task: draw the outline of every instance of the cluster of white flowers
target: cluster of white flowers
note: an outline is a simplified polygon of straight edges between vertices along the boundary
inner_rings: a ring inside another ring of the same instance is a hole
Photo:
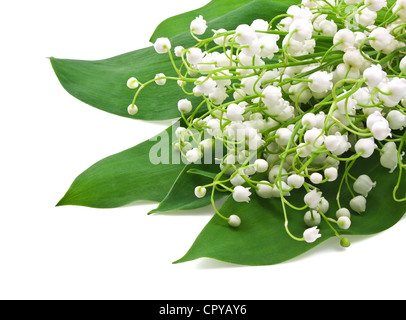
[[[250,202],[253,192],[262,198],[280,198],[285,214],[285,228],[292,238],[310,243],[321,237],[318,227],[325,220],[343,230],[351,227],[351,211],[360,214],[366,211],[368,195],[376,184],[368,175],[353,177],[349,171],[358,158],[369,158],[379,152],[381,165],[391,173],[398,168],[400,173],[406,168],[402,161],[402,150],[406,141],[406,63],[405,56],[406,0],[399,0],[389,9],[385,0],[303,0],[301,5],[291,6],[286,13],[269,21],[258,19],[249,24],[241,24],[234,30],[219,29],[203,40],[196,37],[207,33],[207,23],[201,15],[191,22],[190,31],[198,43],[191,48],[175,47],[173,51],[180,65],[175,67],[176,75],[171,77],[159,74],[151,81],[163,86],[168,79],[176,80],[187,96],[201,97],[201,103],[195,105],[187,98],[180,100],[177,106],[185,125],[176,130],[177,140],[175,146],[190,163],[199,163],[217,142],[227,151],[220,160],[218,174],[211,184],[196,187],[195,194],[198,198],[206,197],[207,188],[229,191],[236,202]],[[338,210],[334,218],[325,216],[331,204],[323,195],[320,185],[341,179],[337,199]],[[302,239],[290,234],[285,205],[304,212],[304,231]],[[170,54],[172,61],[171,42],[166,38],[158,38],[154,45],[157,54]],[[303,205],[299,209],[287,200],[298,189],[305,189]],[[215,208],[213,209],[233,227],[238,227],[242,221],[236,214],[226,218]],[[345,186],[353,198],[343,207],[339,200]],[[132,77],[127,84],[129,88],[136,89],[140,83]],[[128,109],[129,114],[137,113],[135,99]],[[340,237],[344,246],[349,245],[348,239]],[[136,94],[144,87],[147,83],[141,85]]]

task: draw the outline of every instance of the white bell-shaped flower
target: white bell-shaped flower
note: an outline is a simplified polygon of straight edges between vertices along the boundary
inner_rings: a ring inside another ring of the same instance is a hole
[[[354,46],[355,40],[355,36],[353,32],[351,30],[347,29],[340,29],[334,36],[333,40],[333,44],[336,45],[335,49],[339,50],[344,51],[348,48]]]
[[[389,127],[389,123],[385,118],[385,121],[380,121],[376,123],[372,126],[371,131],[375,139],[381,141],[385,139],[389,136],[389,137],[392,136],[391,133],[391,128]]]
[[[364,70],[363,75],[364,79],[365,79],[368,86],[372,88],[375,87],[385,79],[387,74],[386,72],[382,70],[382,66],[380,65],[372,65],[372,66]]]
[[[367,5],[370,10],[374,11],[378,11],[387,6],[387,1],[385,0],[364,0],[365,5]]]
[[[154,47],[157,53],[162,54],[167,53],[171,48],[171,43],[169,39],[164,37],[161,37],[156,40],[154,44]]]
[[[322,197],[322,192],[320,192],[315,189],[313,189],[313,190],[307,193],[304,198],[304,201],[310,208],[315,209],[316,209],[320,202]]]
[[[359,24],[364,27],[366,27],[370,26],[374,24],[377,17],[377,15],[376,11],[373,11],[367,8],[365,8],[360,12],[358,12],[355,16],[355,21]]]
[[[279,48],[277,42],[279,40],[279,36],[265,34],[264,36],[260,37],[258,41],[259,41],[260,49],[259,55],[264,58],[272,59],[275,53],[279,51]]]
[[[257,37],[254,29],[250,26],[246,24],[241,24],[243,25],[239,25],[236,29],[236,42],[240,44],[241,45],[247,45],[251,44],[253,40]]]
[[[319,147],[323,144],[324,140],[324,135],[322,134],[322,130],[317,128],[313,128],[309,130],[304,134],[304,141],[309,144],[313,147]]]
[[[260,181],[263,183],[258,183],[257,185],[258,189],[256,189],[256,192],[259,197],[267,199],[272,197],[274,192],[272,186],[270,186],[268,181]],[[264,184],[265,183],[267,184]]]
[[[392,172],[397,168],[398,164],[398,150],[396,145],[395,142],[387,142],[382,149],[382,152],[380,158],[380,162],[382,166],[388,169],[390,169],[390,172]]]
[[[182,46],[176,46],[174,49],[175,56],[177,57],[181,57],[183,53],[184,49],[184,47]]]
[[[202,153],[200,149],[198,148],[194,148],[186,152],[186,159],[191,163],[195,163],[201,159],[202,155]]]
[[[292,131],[287,128],[280,128],[275,132],[276,137],[275,141],[278,145],[285,146],[289,143],[290,140],[292,135]]]
[[[406,115],[397,110],[391,110],[388,114],[386,118],[388,120],[390,128],[394,130],[402,130],[405,126],[406,128]]]
[[[294,19],[292,23],[291,23],[289,27],[289,31],[292,35],[292,38],[298,41],[302,41],[306,40],[311,39],[313,32],[313,26],[311,22],[311,21],[304,19]]]
[[[322,198],[318,206],[319,210],[323,213],[327,213],[330,207],[330,204],[326,198],[322,197]]]
[[[207,28],[207,24],[205,20],[203,18],[201,15],[197,17],[191,22],[190,29],[194,34],[200,35],[204,34]]]
[[[369,158],[373,153],[377,146],[375,143],[373,138],[365,138],[357,141],[354,148],[357,153],[361,154],[361,157],[365,158]]]
[[[312,243],[314,242],[321,237],[320,231],[316,226],[305,230],[303,235],[304,239],[307,243]]]
[[[208,96],[215,90],[217,85],[216,81],[210,78],[204,77],[199,77],[195,83],[196,87],[193,90],[195,94],[198,93],[204,94],[204,95]]]
[[[369,115],[367,119],[367,126],[371,131],[374,136],[374,138],[380,141],[384,140],[385,139],[389,136],[391,136],[391,129],[389,125],[389,122],[384,118],[380,112],[376,111],[375,112]]]
[[[387,47],[391,47],[393,43],[395,40],[394,36],[390,33],[388,29],[381,27],[377,27],[377,28],[373,30],[369,36],[371,38],[373,38],[370,42],[371,47],[375,49],[377,51],[381,51],[387,48]]]
[[[280,169],[282,168],[278,165],[274,165],[270,170],[268,174],[268,180],[272,183],[276,183],[274,182],[279,181],[279,172],[281,172],[281,180],[285,182],[287,181],[287,172],[285,168]]]
[[[233,186],[239,186],[243,185],[246,181],[245,180],[240,174],[237,174],[233,177],[232,177],[230,181]]]
[[[195,65],[202,62],[204,55],[203,51],[199,48],[191,48],[187,50],[186,55],[186,59],[190,64]]]
[[[348,48],[347,48],[344,54],[343,59],[344,63],[349,66],[353,69],[361,69],[365,63],[365,59],[361,54],[359,49],[354,47],[350,47]]]
[[[354,191],[364,196],[365,197],[367,197],[370,191],[376,186],[376,182],[373,182],[369,176],[367,175],[362,175],[357,178],[358,179],[354,182],[353,187]]]
[[[227,108],[227,112],[226,115],[229,120],[234,121],[241,121],[245,118],[241,115],[245,112],[245,108],[240,105],[233,103],[234,104],[230,104]]]
[[[348,141],[348,137],[347,135],[343,135],[342,136],[340,132],[338,132],[334,135],[329,135],[324,138],[324,145],[326,146],[327,150],[335,154],[336,155],[340,155],[348,150],[351,146],[351,145]]]
[[[338,28],[336,23],[333,21],[327,20],[323,20],[319,25],[319,30],[321,31],[321,35],[326,36],[334,36],[336,33]]]
[[[238,186],[234,188],[233,195],[233,199],[237,202],[249,202],[250,200],[251,193],[249,190],[251,189],[242,186]]]
[[[333,167],[329,167],[324,170],[324,174],[327,179],[331,182],[336,180],[338,176],[338,172],[337,168]]]
[[[333,81],[332,83],[333,76],[332,74],[325,71],[317,71],[309,76],[309,80],[311,80],[312,81],[308,83],[309,88],[314,92],[318,93],[322,93],[330,91],[333,87]]]
[[[257,159],[256,161],[255,159],[254,165],[256,169],[257,172],[260,173],[266,172],[268,170],[268,166],[269,166],[267,161],[263,159]]]
[[[397,0],[395,5],[393,8],[392,12],[398,15],[402,20],[403,21],[405,21],[406,17],[406,1],[404,0]]]
[[[357,196],[352,199],[351,198],[350,205],[351,209],[358,213],[362,213],[366,211],[366,205],[367,201],[366,198],[360,195],[361,196]]]
[[[215,39],[213,40],[217,45],[221,46],[226,44],[229,40],[229,36],[221,36],[228,31],[226,29],[220,28],[214,32]]]
[[[291,187],[296,189],[300,189],[303,185],[305,181],[305,179],[304,177],[297,174],[291,174],[287,179],[287,184]]]

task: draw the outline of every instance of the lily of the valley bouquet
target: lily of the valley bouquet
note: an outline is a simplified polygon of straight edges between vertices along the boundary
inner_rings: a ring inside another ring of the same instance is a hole
[[[206,257],[239,264],[262,265],[279,263],[307,251],[328,238],[336,237],[342,247],[351,246],[347,235],[371,234],[382,231],[397,223],[406,211],[406,188],[403,158],[406,145],[406,0],[313,0],[293,1],[249,0],[239,1],[213,0],[203,8],[168,19],[159,25],[151,39],[153,46],[102,61],[86,61],[51,59],[54,70],[65,89],[79,99],[97,108],[121,116],[145,120],[174,119],[174,124],[164,132],[148,141],[96,163],[77,178],[59,204],[106,208],[119,207],[141,199],[160,203],[151,213],[188,210],[210,205],[213,217],[180,262]]]

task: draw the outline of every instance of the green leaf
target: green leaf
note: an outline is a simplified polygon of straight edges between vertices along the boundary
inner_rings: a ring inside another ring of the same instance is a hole
[[[192,174],[204,176],[209,178],[214,179],[216,176],[218,172],[218,167],[216,171],[212,172],[199,169],[192,168],[187,171],[187,173]]]
[[[65,195],[57,205],[74,205],[101,208],[110,208],[122,206],[140,200],[154,201],[158,202],[164,199],[176,179],[185,166],[180,160],[180,164],[153,164],[150,159],[150,155],[156,155],[162,159],[164,163],[172,163],[172,127],[170,127],[159,135],[132,148],[106,158],[96,163],[77,177]]]
[[[233,214],[240,215],[242,222],[241,226],[235,229],[229,227],[225,221],[215,215],[200,234],[186,255],[175,263],[184,262],[206,257],[237,264],[250,265],[270,265],[279,263],[301,255],[334,235],[331,229],[323,222],[320,228],[323,237],[312,244],[295,241],[288,236],[284,228],[284,220],[279,199],[260,199],[254,194],[250,203],[237,203],[230,197],[220,210],[226,216]],[[377,233],[389,228],[398,222],[406,211],[406,202],[394,202],[392,195],[392,189],[396,184],[398,176],[396,173],[389,174],[387,169],[381,168],[378,157],[359,160],[351,172],[355,176],[366,174],[379,183],[368,196],[367,207],[367,212],[361,215],[353,214],[351,228],[344,232],[338,229],[341,234],[364,235]],[[293,234],[301,237],[306,227],[303,221],[303,213],[291,210],[288,206],[289,228]],[[334,218],[337,207],[335,200],[338,185],[338,181],[325,186],[324,195],[330,202],[329,216]],[[304,192],[298,191],[292,193],[288,200],[297,205],[303,204]],[[342,205],[347,207],[351,197],[348,189],[343,189]],[[406,192],[406,182],[404,179],[398,194],[402,198]]]
[[[145,87],[138,96],[136,104],[140,110],[135,117],[128,114],[127,108],[131,103],[136,91],[129,89],[126,85],[127,80],[134,75],[139,81],[146,82],[154,78],[157,73],[163,73],[168,76],[177,76],[170,63],[167,55],[158,55],[153,48],[149,47],[109,59],[97,61],[90,61],[74,60],[50,58],[54,70],[62,86],[72,95],[83,102],[104,111],[120,116],[145,120],[162,120],[180,117],[177,107],[177,102],[185,95],[175,81],[168,81],[165,86],[159,86],[153,83]],[[192,98],[191,102],[196,102],[198,98]]]
[[[235,27],[239,24],[252,22],[255,17],[246,18],[246,10],[250,11],[254,6],[256,9],[259,17],[259,9],[261,7],[265,10],[260,16],[263,17],[263,13],[265,13],[266,18],[269,19],[278,14],[285,12],[288,6],[300,3],[299,0],[232,0],[213,0],[206,5],[198,9],[177,15],[169,18],[160,23],[151,37],[150,41],[153,42],[160,37],[173,37],[183,33],[189,34],[189,30],[191,21],[201,14],[205,20],[208,21],[209,29],[224,27],[225,28],[230,26]],[[227,15],[233,12],[238,10],[238,18],[236,14],[235,20],[231,20]],[[208,29],[207,36],[210,32]]]
[[[134,76],[140,81],[144,83],[154,78],[157,73],[163,73],[168,76],[176,76],[167,54],[157,54],[152,46],[108,59],[96,61],[90,61],[50,58],[52,66],[62,86],[72,95],[83,102],[104,111],[120,116],[145,120],[161,120],[178,118],[177,102],[186,96],[175,81],[167,81],[166,86],[159,86],[153,83],[145,87],[135,101],[140,111],[134,116],[128,115],[127,108],[132,101],[135,91],[127,88],[126,83],[129,78]],[[249,23],[258,18],[269,19],[278,14],[285,12],[288,5],[266,0],[245,1],[246,5],[240,6],[244,1],[238,1],[215,1],[207,6],[220,10],[216,13],[210,13],[209,17],[216,18],[207,22],[210,29],[223,27],[231,30],[241,23]],[[189,32],[188,25],[183,33],[171,37],[172,46],[181,45],[186,46],[193,45],[194,41]],[[180,30],[177,26],[185,23],[186,16],[181,15],[170,20],[171,29],[168,27],[166,36],[171,36]],[[158,34],[164,36],[166,25],[159,27],[154,37]],[[195,107],[199,98],[191,97],[192,102]],[[195,16],[196,12],[192,13],[188,17]],[[174,61],[179,62],[178,58]]]
[[[210,21],[228,13],[229,12],[241,7],[254,0],[212,0],[206,5],[198,9],[194,10],[171,17],[167,19],[160,23],[156,29],[151,37],[150,41],[154,43],[156,39],[160,37],[172,37],[182,33],[189,32],[190,24],[193,19],[198,16],[202,15],[206,21]]]
[[[210,198],[211,188],[207,188],[207,195],[203,198],[197,198],[194,193],[195,186],[202,186],[212,182],[214,177],[219,171],[219,166],[215,164],[193,164],[185,167],[172,187],[168,194],[159,205],[156,209],[153,210],[149,213],[165,212],[181,210],[190,210],[203,207],[209,205],[211,201]],[[215,192],[214,199],[216,201],[226,196],[224,193]],[[205,175],[198,175],[189,173],[189,171],[197,171],[205,172]]]

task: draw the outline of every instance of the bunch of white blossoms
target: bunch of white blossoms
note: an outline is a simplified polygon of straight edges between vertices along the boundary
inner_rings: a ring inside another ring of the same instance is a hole
[[[177,129],[175,146],[189,163],[200,163],[211,157],[214,146],[221,146],[215,150],[225,151],[221,157],[215,157],[219,164],[219,172],[210,184],[195,187],[195,195],[200,198],[204,197],[210,187],[214,211],[233,227],[238,227],[242,221],[236,214],[226,218],[216,207],[213,197],[216,190],[230,192],[235,202],[249,202],[254,192],[260,198],[279,198],[283,209],[287,234],[294,239],[311,243],[321,237],[318,227],[322,221],[326,222],[340,239],[343,246],[349,246],[349,240],[341,237],[334,227],[345,230],[351,226],[351,213],[365,213],[367,206],[367,196],[377,184],[368,175],[352,176],[349,171],[357,160],[379,154],[381,165],[391,173],[399,168],[399,176],[406,167],[401,161],[406,138],[406,60],[405,56],[406,0],[399,0],[389,9],[385,0],[303,0],[301,5],[291,6],[286,13],[267,21],[259,19],[249,24],[241,24],[234,30],[217,29],[204,40],[197,37],[209,33],[206,21],[201,15],[191,22],[190,30],[197,43],[191,48],[175,47],[173,56],[170,39],[158,38],[153,46],[158,54],[169,54],[176,76],[158,75],[150,81],[140,86],[127,112],[134,115],[138,110],[135,104],[136,97],[142,88],[151,83],[164,85],[168,79],[176,81],[188,97],[201,97],[198,104],[196,98],[181,99],[177,106],[183,121],[183,126]],[[303,237],[296,237],[289,230],[286,206],[305,212]],[[333,182],[339,179],[337,194],[338,211],[331,218],[326,216],[330,205],[320,188],[321,184]],[[298,189],[304,189],[303,205],[298,207],[289,202],[289,197]],[[350,203],[342,204],[339,197],[345,187],[352,196]],[[132,77],[127,84],[129,88],[137,88],[140,83]]]

